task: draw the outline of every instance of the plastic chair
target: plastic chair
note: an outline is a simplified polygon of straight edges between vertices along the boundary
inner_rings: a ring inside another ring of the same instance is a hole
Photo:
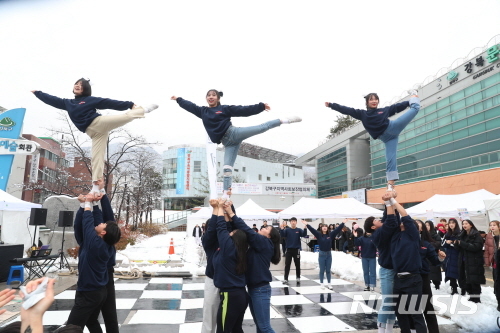
[[[314,248],[314,252],[319,252],[319,245],[315,245]]]
[[[12,281],[18,281],[22,284],[24,280],[24,267],[21,265],[15,265],[17,266],[12,266],[11,265],[9,274],[6,285],[10,285]]]

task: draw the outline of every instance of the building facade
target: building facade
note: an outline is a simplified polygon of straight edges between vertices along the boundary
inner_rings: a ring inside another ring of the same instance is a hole
[[[40,146],[40,155],[38,167],[38,178],[34,183],[30,177],[30,173],[33,156],[29,155],[21,155],[15,156],[9,181],[7,192],[23,200],[38,203],[42,203],[46,198],[54,193],[64,193],[67,186],[66,174],[69,166],[69,163],[62,149],[62,144],[50,137],[39,137],[29,134],[23,134],[22,137],[28,140],[37,142]]]
[[[165,209],[185,209],[195,207],[203,204],[205,197],[209,194],[208,176],[205,145],[180,145],[170,147],[163,154],[163,193]],[[260,184],[264,183],[275,184],[300,184],[304,182],[304,175],[303,170],[291,163],[298,157],[291,155],[242,142],[233,170],[233,183],[243,183]],[[224,154],[223,148],[217,150],[217,175],[218,181],[222,181]]]
[[[500,36],[496,36],[482,52],[476,54],[457,66],[434,78],[420,87],[421,108],[417,115],[400,135],[398,149],[398,169],[400,178],[397,182],[398,200],[408,206],[425,200],[434,194],[454,194],[468,192],[483,188],[498,195],[500,191]],[[298,165],[316,164],[318,175],[318,198],[339,197],[344,191],[362,188],[370,189],[367,194],[367,202],[379,202],[387,183],[385,151],[383,142],[370,138],[361,124],[357,124],[297,160]],[[396,102],[408,100],[408,96]]]

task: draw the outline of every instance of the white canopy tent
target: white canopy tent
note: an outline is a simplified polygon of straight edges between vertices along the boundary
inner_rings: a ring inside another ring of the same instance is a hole
[[[352,198],[330,199],[319,199],[302,197],[298,202],[282,211],[278,214],[280,218],[287,219],[294,217],[299,219],[306,218],[366,218],[370,216],[374,216],[377,217],[382,216],[382,211],[379,210],[364,204]]]
[[[494,198],[495,194],[483,189],[475,191],[461,194],[451,195],[443,195],[437,194],[423,202],[408,209],[407,208],[407,213],[413,217],[423,217],[428,218],[431,210],[433,217],[439,218],[451,218],[449,217],[459,218],[457,209],[462,208],[466,208],[471,219],[479,230],[487,230],[487,225],[485,215],[486,213],[484,200],[487,199]]]
[[[42,205],[24,201],[17,198],[9,194],[2,190],[0,190],[0,223],[2,227],[1,238],[2,241],[7,244],[24,244],[24,250],[26,250],[32,245],[33,239],[33,234],[35,231],[35,226],[29,226],[29,219],[31,211],[31,208],[41,208]],[[38,235],[36,235],[34,239],[38,239]]]
[[[255,223],[259,229],[262,224],[262,220],[277,219],[278,215],[263,208],[258,205],[252,200],[248,199],[244,204],[239,207],[235,207],[238,218],[239,217],[246,221],[251,221],[251,223],[246,223],[250,226]],[[193,228],[198,224],[199,226],[212,216],[213,209],[210,207],[203,207],[197,212],[193,214],[188,217],[187,226],[187,235],[191,237]]]
[[[236,209],[237,216],[245,220],[245,219],[260,220],[277,219],[278,215],[263,208],[256,204],[252,199],[248,199],[243,205]]]
[[[495,220],[500,221],[500,195],[488,199],[484,199],[485,210],[486,210],[488,216],[488,220],[491,221]]]

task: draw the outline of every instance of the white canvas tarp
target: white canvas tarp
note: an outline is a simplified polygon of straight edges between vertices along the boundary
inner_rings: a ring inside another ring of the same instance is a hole
[[[277,219],[278,215],[263,208],[256,204],[252,199],[248,199],[245,203],[236,209],[237,216],[245,220],[245,219],[260,220]]]
[[[2,190],[0,190],[0,223],[2,227],[1,238],[2,241],[7,244],[24,244],[24,250],[27,250],[31,245],[33,241],[33,235],[35,231],[35,226],[29,226],[29,220],[31,208],[41,208],[41,205],[21,200],[9,194]],[[38,229],[34,239],[38,240]]]
[[[488,215],[489,221],[495,220],[500,221],[500,195],[498,195],[494,197],[489,199],[484,199],[485,210],[486,210]]]
[[[279,213],[280,218],[288,219],[292,217],[295,217],[299,219],[306,218],[365,218],[372,216],[378,217],[382,216],[382,211],[366,205],[352,198],[329,199],[301,198],[298,202]]]
[[[407,210],[408,214],[412,216],[427,216],[428,211],[432,210],[434,217],[440,217],[445,218],[454,217],[458,217],[457,209],[462,208],[466,208],[470,217],[483,217],[485,214],[485,208],[484,199],[495,198],[495,194],[483,189],[467,193],[452,195],[443,195],[437,194],[423,202],[408,209]]]

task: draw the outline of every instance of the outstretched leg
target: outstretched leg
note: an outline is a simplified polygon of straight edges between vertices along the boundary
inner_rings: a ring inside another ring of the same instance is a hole
[[[397,148],[399,135],[417,114],[420,108],[420,99],[415,95],[410,98],[410,109],[398,118],[390,121],[389,125],[382,135],[378,138],[385,143],[386,167],[386,174],[388,183],[393,185],[395,180],[399,179],[397,168]]]
[[[247,127],[230,127],[226,136],[221,140],[225,147],[224,164],[223,171],[224,169],[224,194],[231,187],[232,181],[232,172],[241,142],[246,139],[252,136],[266,132],[270,129],[281,125],[281,121],[277,119],[259,125]]]
[[[87,128],[86,133],[92,140],[92,147],[91,151],[92,157],[91,163],[92,167],[92,181],[95,182],[98,180],[103,178],[104,164],[104,159],[108,136],[110,131],[126,124],[137,118],[144,118],[145,108],[139,107],[130,110],[123,114],[118,115],[100,116],[94,119],[94,120]]]

